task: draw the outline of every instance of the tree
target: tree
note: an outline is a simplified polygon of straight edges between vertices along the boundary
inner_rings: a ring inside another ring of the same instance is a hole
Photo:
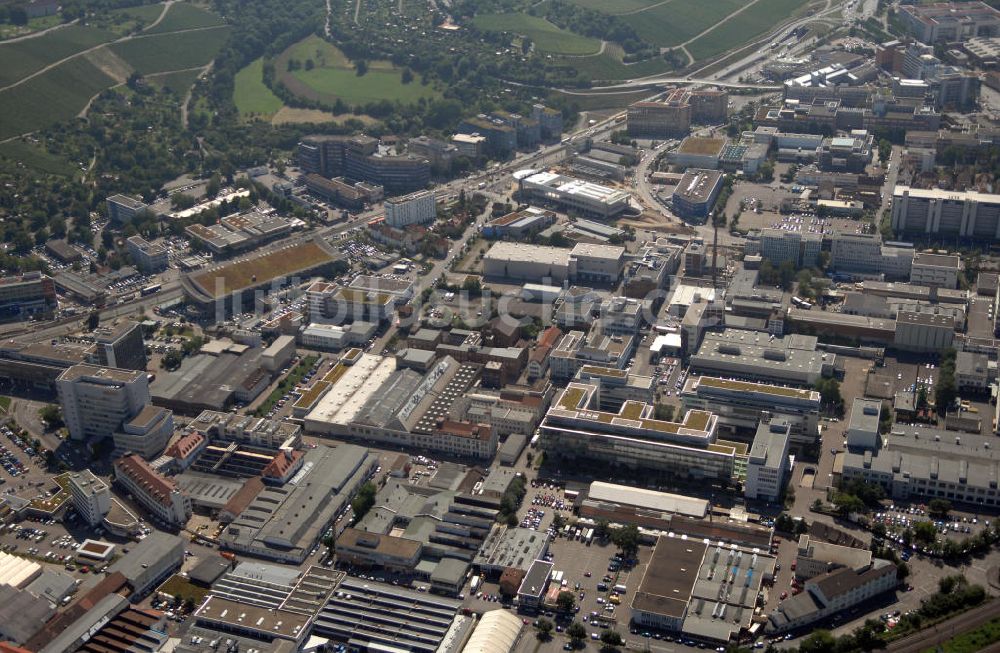
[[[925,544],[932,544],[936,540],[937,532],[936,528],[932,522],[928,521],[921,521],[914,524],[912,528],[914,538],[917,542],[921,542]]]
[[[605,630],[601,635],[600,639],[606,648],[614,649],[620,647],[624,644],[624,641],[619,633],[613,630]]]
[[[412,70],[408,67],[405,67],[401,74],[401,83],[405,85],[411,83],[414,78]]]
[[[577,647],[583,642],[587,636],[587,629],[579,622],[575,621],[565,630],[566,634],[570,639],[572,644]]]
[[[356,75],[360,77],[365,75],[368,71],[368,66],[367,62],[363,59],[359,59],[355,65],[356,71]]]
[[[170,349],[164,356],[160,363],[166,370],[175,370],[181,365],[183,357],[180,351],[175,349]]]
[[[927,507],[929,516],[942,519],[947,517],[952,507],[949,501],[945,499],[936,498],[928,502]]]
[[[96,330],[100,323],[100,315],[99,311],[95,310],[88,315],[86,324],[87,330],[92,331]]]
[[[833,502],[842,516],[846,517],[852,513],[864,512],[865,508],[864,502],[855,495],[844,493],[839,493],[834,496]]]
[[[935,388],[935,407],[938,414],[943,415],[948,412],[950,407],[958,396],[958,393],[953,373],[948,375],[942,371]]]
[[[892,144],[889,140],[883,138],[878,141],[878,153],[880,162],[884,164],[890,159]]]
[[[638,528],[634,525],[628,525],[616,529],[611,535],[611,540],[622,552],[625,556],[630,557],[635,555],[638,551],[639,537],[639,533]]]
[[[374,506],[376,493],[376,487],[370,480],[361,486],[352,501],[351,505],[354,515],[354,523],[359,522],[370,509]]]
[[[550,639],[553,628],[553,623],[548,619],[544,618],[540,618],[535,622],[536,636],[540,641],[546,641]]]
[[[568,614],[572,612],[575,605],[575,595],[570,591],[563,590],[558,594],[557,601],[557,607],[562,611]]]
[[[221,175],[218,173],[213,173],[206,187],[206,196],[213,198],[217,196],[221,188]]]
[[[60,407],[55,404],[47,404],[37,412],[40,419],[45,422],[47,427],[51,429],[59,428],[64,425],[64,422]]]
[[[820,378],[815,385],[815,389],[820,393],[822,403],[839,412],[843,406],[843,399],[840,390],[840,384],[836,379],[830,378]]]
[[[821,630],[814,630],[807,638],[803,640],[798,649],[800,653],[833,653],[836,645],[836,640],[829,631],[820,629]]]

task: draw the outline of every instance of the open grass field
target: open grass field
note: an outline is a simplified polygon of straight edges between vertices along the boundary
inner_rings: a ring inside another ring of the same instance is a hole
[[[473,22],[477,28],[486,31],[515,33],[529,38],[539,51],[553,54],[574,55],[596,54],[600,49],[600,42],[596,39],[579,35],[562,29],[542,18],[522,13],[510,13],[508,14],[485,14],[476,16]]]
[[[153,75],[147,78],[148,82],[157,87],[169,90],[179,97],[183,97],[194,83],[201,71],[197,69],[177,72],[171,72]]]
[[[119,35],[133,33],[155,22],[162,13],[164,6],[161,2],[153,4],[141,5],[133,7],[126,7],[109,12],[108,20],[102,24]]]
[[[63,158],[48,152],[37,145],[19,140],[16,140],[0,144],[0,159],[6,160],[16,165],[21,165],[44,173],[62,176],[72,176],[79,171],[73,164]],[[4,397],[0,397],[0,405],[2,405]]]
[[[0,45],[0,87],[16,82],[20,79],[70,55],[109,41],[115,37],[112,33],[103,30],[75,25],[71,25],[31,39]]]
[[[615,93],[594,93],[587,95],[566,94],[557,91],[550,94],[551,98],[559,98],[575,105],[582,111],[595,111],[624,108],[633,103],[649,97],[650,92],[645,90],[631,92]]]
[[[70,60],[37,77],[6,91],[0,92],[0,115],[4,116],[0,123],[0,140],[37,130],[53,123],[75,117],[95,94],[117,82],[82,56]]]
[[[695,59],[700,60],[715,56],[744,43],[772,29],[778,20],[786,19],[807,4],[808,0],[760,0],[739,14],[725,21],[687,46],[690,53]]]
[[[213,59],[229,34],[231,28],[224,26],[206,30],[168,34],[161,34],[124,41],[110,46],[111,50],[139,73],[145,75],[206,65]]]
[[[643,11],[622,16],[623,20],[634,28],[638,35],[650,43],[663,47],[671,47],[681,44],[717,23],[734,11],[746,3],[741,0],[713,0],[709,3],[702,0],[670,0],[663,4],[659,4]]]
[[[323,39],[313,35],[290,47],[275,60],[275,69],[280,81],[294,94],[331,105],[339,98],[349,105],[358,105],[385,100],[412,103],[421,98],[434,98],[440,94],[432,85],[422,85],[417,78],[408,84],[403,84],[401,79],[402,71],[386,61],[369,61],[366,75],[357,75],[354,65],[348,61],[341,51]],[[293,58],[303,64],[303,68],[288,73],[288,61]],[[311,70],[305,70],[306,60],[312,60],[315,67]]]
[[[624,64],[621,59],[620,48],[609,45],[605,52],[599,55],[584,57],[569,57],[559,60],[561,64],[572,68],[591,80],[618,80],[631,79],[668,72],[671,67],[660,58],[656,58],[631,64]]]
[[[247,118],[262,118],[269,119],[283,107],[283,102],[263,83],[263,59],[259,58],[238,72],[234,81],[234,101],[242,117]]]
[[[194,28],[215,26],[223,24],[223,20],[214,14],[186,2],[177,2],[171,6],[161,22],[147,32],[151,34],[169,32]]]

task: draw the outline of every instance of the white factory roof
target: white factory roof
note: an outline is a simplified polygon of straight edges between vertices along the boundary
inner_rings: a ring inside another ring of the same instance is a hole
[[[710,505],[708,501],[703,499],[639,488],[596,481],[591,483],[589,494],[590,500],[612,503],[640,508],[665,512],[693,517],[702,518],[707,515]]]
[[[312,411],[307,415],[306,420],[343,424],[350,424],[367,401],[384,383],[395,370],[396,363],[394,358],[374,355],[366,353],[353,365],[347,371],[320,400]]]
[[[42,569],[41,565],[28,559],[23,558],[9,554],[4,552],[0,552],[0,585],[10,585],[16,588],[23,588],[41,573]]]
[[[613,203],[628,199],[629,193],[617,189],[546,171],[526,177],[524,181],[529,184],[553,188],[563,195],[579,195],[598,202]]]
[[[669,301],[670,305],[679,305],[686,306],[695,303],[695,295],[700,296],[701,301],[710,303],[715,300],[715,289],[713,288],[681,284],[676,287]]]
[[[513,650],[521,631],[522,623],[518,617],[504,610],[490,610],[483,615],[461,653],[508,653]]]
[[[656,336],[649,348],[650,352],[661,353],[664,347],[674,350],[680,350],[682,347],[682,339],[680,333],[669,333]]]
[[[569,265],[570,249],[516,242],[500,241],[494,244],[486,254],[486,258],[514,262],[527,262],[565,267]]]

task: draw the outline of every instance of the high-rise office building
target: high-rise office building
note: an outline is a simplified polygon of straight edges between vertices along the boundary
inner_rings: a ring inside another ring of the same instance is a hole
[[[79,364],[66,369],[57,379],[56,383],[64,420],[69,430],[70,437],[75,440],[110,437],[127,421],[139,413],[150,400],[147,377],[144,371],[118,369],[85,364]]]

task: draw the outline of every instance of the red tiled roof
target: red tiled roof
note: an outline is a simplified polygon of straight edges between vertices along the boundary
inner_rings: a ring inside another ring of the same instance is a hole
[[[469,422],[448,420],[441,420],[436,430],[437,433],[484,441],[489,439],[491,435],[491,427],[487,425]]]
[[[135,453],[118,459],[114,464],[116,474],[121,474],[129,478],[144,490],[150,497],[164,505],[170,505],[170,494],[176,490],[175,482],[161,475],[151,468],[148,463]]]
[[[205,441],[205,437],[200,432],[191,432],[178,440],[168,447],[165,453],[169,456],[180,459],[185,459]]]
[[[545,346],[550,348],[556,344],[562,335],[561,330],[555,326],[550,326],[541,333],[538,338],[538,346],[540,347]]]
[[[300,451],[292,451],[288,452],[279,452],[263,470],[261,476],[268,478],[283,478],[287,473],[304,454]]]
[[[246,481],[242,487],[233,495],[223,508],[222,511],[237,516],[241,514],[246,508],[260,493],[264,489],[264,485],[260,477],[252,477]]]

